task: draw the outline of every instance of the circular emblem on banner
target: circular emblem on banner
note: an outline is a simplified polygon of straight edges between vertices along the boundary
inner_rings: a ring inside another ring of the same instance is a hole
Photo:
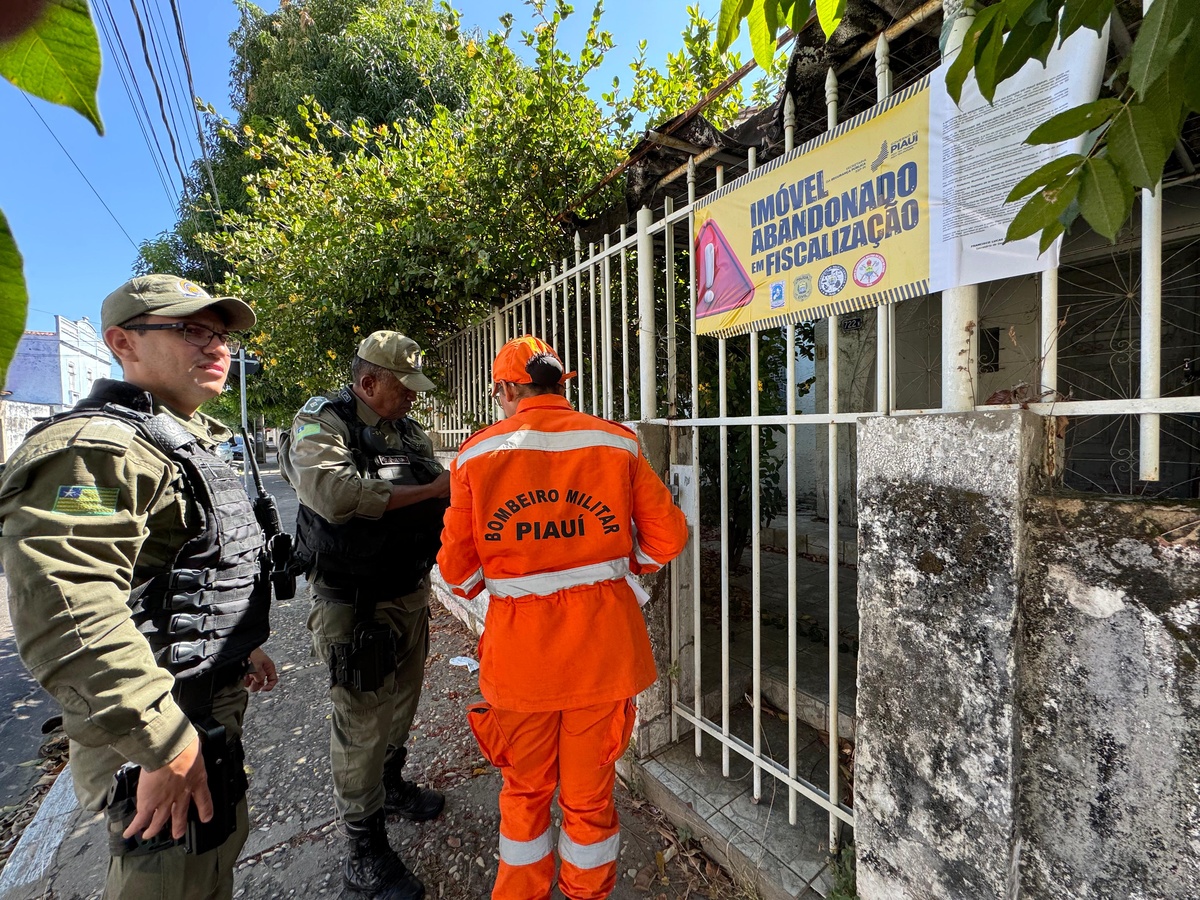
[[[853,275],[855,283],[861,287],[871,287],[878,283],[886,272],[887,266],[885,258],[880,253],[870,253],[863,256],[854,266]]]
[[[808,299],[811,295],[813,284],[812,276],[808,274],[804,274],[794,278],[792,283],[793,291],[793,299],[797,302],[802,302]]]
[[[835,264],[829,266],[822,271],[817,280],[817,287],[824,296],[833,296],[839,293],[847,283],[848,277],[847,271],[842,265]]]

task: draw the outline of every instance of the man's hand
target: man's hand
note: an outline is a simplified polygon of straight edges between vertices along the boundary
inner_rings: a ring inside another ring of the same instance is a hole
[[[136,800],[136,815],[122,836],[129,838],[139,834],[145,839],[155,837],[169,821],[174,839],[182,838],[186,832],[189,807],[194,799],[201,821],[208,822],[213,818],[213,804],[207,781],[200,741],[198,735],[185,749],[166,765],[151,772],[143,769],[140,775]]]
[[[271,691],[277,684],[279,680],[276,667],[273,661],[261,648],[256,648],[250,653],[249,660],[251,666],[244,679],[244,684],[250,692]]]
[[[445,498],[450,496],[450,475],[448,471],[444,471],[431,482],[419,485],[393,485],[391,489],[391,495],[385,509],[389,511],[401,508],[434,498]]]

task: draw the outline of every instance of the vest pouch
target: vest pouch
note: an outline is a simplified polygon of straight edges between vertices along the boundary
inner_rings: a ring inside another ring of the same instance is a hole
[[[356,690],[362,692],[373,692],[381,688],[387,677],[395,672],[397,664],[395,634],[387,624],[376,622],[367,622],[355,626],[352,641],[347,645],[335,645],[335,657],[340,650],[346,653],[344,681]],[[341,671],[337,675],[340,679]]]
[[[483,755],[494,767],[503,768],[512,766],[512,751],[511,744],[501,729],[494,711],[488,702],[472,703],[468,708],[468,722]]]
[[[615,763],[622,755],[629,746],[636,718],[636,705],[632,699],[627,699],[619,712],[613,718],[609,736],[610,748],[601,764],[602,767]]]

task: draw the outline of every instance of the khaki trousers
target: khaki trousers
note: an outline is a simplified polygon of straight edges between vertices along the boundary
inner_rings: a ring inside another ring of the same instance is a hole
[[[384,766],[406,742],[418,706],[429,644],[429,589],[427,580],[417,592],[376,608],[375,620],[390,626],[397,638],[397,665],[378,690],[364,693],[342,683],[331,688],[332,709],[330,750],[336,814],[343,820],[362,821],[384,806],[385,789],[383,783]],[[354,608],[324,600],[315,596],[307,625],[313,636],[315,656],[329,664],[331,645],[351,641],[355,624]]]

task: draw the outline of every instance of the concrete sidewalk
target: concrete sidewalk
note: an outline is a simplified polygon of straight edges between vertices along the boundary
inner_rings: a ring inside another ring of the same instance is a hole
[[[266,648],[281,670],[281,685],[271,694],[251,696],[245,739],[250,780],[251,834],[237,867],[235,896],[243,898],[336,897],[341,893],[340,866],[344,844],[333,824],[328,745],[330,706],[326,668],[310,656],[306,590],[297,599],[276,604],[272,611],[273,636]],[[421,704],[410,745],[409,776],[447,792],[447,809],[438,821],[421,824],[394,822],[388,826],[394,847],[425,883],[429,898],[483,898],[489,896],[497,865],[499,775],[482,758],[466,724],[465,706],[478,695],[477,675],[449,663],[452,657],[475,654],[475,638],[445,610],[435,606],[431,650]],[[98,898],[107,862],[102,818],[79,810],[67,778],[59,778],[0,876],[0,900]],[[685,897],[732,898],[738,894],[728,879],[689,842],[681,844],[661,815],[644,801],[617,787],[623,830],[618,885],[612,897],[681,900]],[[266,475],[267,487],[280,501],[283,521],[294,521],[295,497],[277,476]]]

